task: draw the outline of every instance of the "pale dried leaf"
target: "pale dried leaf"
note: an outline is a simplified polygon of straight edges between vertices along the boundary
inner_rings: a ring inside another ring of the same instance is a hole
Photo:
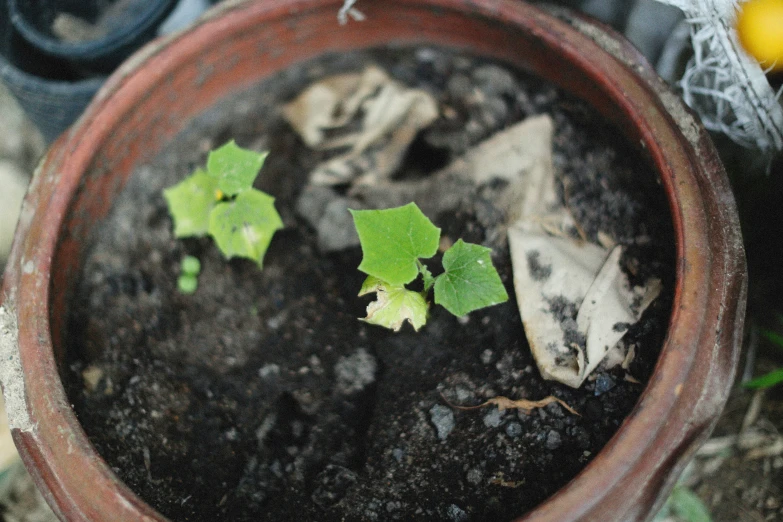
[[[517,204],[508,206],[516,211],[508,214],[520,218],[507,229],[517,300],[526,335],[540,372],[545,379],[555,380],[573,387],[579,387],[588,375],[602,363],[608,368],[622,363],[625,356],[614,348],[632,324],[638,321],[642,313],[660,292],[660,281],[651,279],[642,287],[632,287],[620,265],[623,249],[619,244],[611,249],[587,242],[584,233],[559,198],[551,158],[552,148],[551,133],[542,132],[548,141],[534,155],[536,167],[521,181]],[[610,237],[602,237],[604,246],[613,243]],[[574,239],[572,230],[578,231],[581,237]],[[614,357],[605,360],[610,351]]]
[[[512,409],[521,410],[525,412],[529,412],[535,409],[544,407],[552,403],[557,403],[573,414],[580,415],[579,413],[562,400],[551,395],[541,400],[535,401],[524,399],[513,400],[503,396],[494,397],[478,405],[472,406],[463,406],[454,404],[450,402],[441,394],[445,402],[454,408],[462,410],[471,410],[478,409],[494,405],[501,411]]]
[[[371,65],[360,74],[339,75],[327,78],[310,86],[283,109],[283,115],[311,148],[322,149],[347,148],[347,151],[318,165],[310,174],[310,183],[328,185],[357,182],[371,185],[389,178],[398,167],[406,151],[418,132],[438,117],[438,105],[433,96],[421,89],[412,89],[392,79],[380,68]],[[325,130],[331,130],[332,137],[327,140]]]

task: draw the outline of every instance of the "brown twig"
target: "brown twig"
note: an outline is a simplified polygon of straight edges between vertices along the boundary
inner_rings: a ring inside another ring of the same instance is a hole
[[[501,396],[495,397],[488,400],[481,404],[473,406],[464,406],[453,404],[440,392],[442,398],[450,407],[462,410],[473,410],[483,408],[492,405],[496,405],[499,411],[503,411],[509,409],[517,409],[522,410],[527,413],[534,409],[542,408],[554,402],[558,403],[570,412],[580,417],[580,414],[566,403],[560,399],[553,396],[549,396],[537,401],[532,401],[524,399],[514,400]]]

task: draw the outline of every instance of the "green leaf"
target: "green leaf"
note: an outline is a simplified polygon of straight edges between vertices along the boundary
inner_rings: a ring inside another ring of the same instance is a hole
[[[677,486],[673,491],[669,500],[672,509],[680,518],[689,522],[711,522],[711,516],[708,510],[700,498],[693,492],[685,487]]]
[[[197,290],[198,282],[197,278],[193,275],[187,274],[182,274],[178,279],[177,284],[178,290],[183,294],[193,294]]]
[[[198,258],[194,257],[195,256],[186,255],[183,259],[181,263],[181,273],[193,276],[197,276],[200,272],[201,268],[201,264]]]
[[[444,273],[437,277],[435,283],[435,302],[445,307],[448,311],[457,316],[462,316],[474,310],[504,302],[508,300],[508,296],[504,286],[490,258],[491,249],[478,245],[466,243],[460,239],[449,250],[444,253],[443,260]]]
[[[238,194],[235,200],[218,204],[211,212],[209,218],[209,232],[226,258],[237,257],[243,257],[255,260],[259,265],[263,267],[263,258],[275,232],[283,227],[282,221],[274,206],[274,198],[256,189],[251,189]]]
[[[391,285],[373,276],[368,276],[364,281],[358,295],[359,297],[366,295],[370,293],[374,293],[382,289],[386,290],[385,289]]]
[[[417,264],[418,258],[430,258],[437,252],[441,231],[421,211],[414,202],[401,207],[383,210],[351,210],[362,248],[363,258],[359,270],[394,285],[403,285],[410,282],[417,277],[419,270]]]
[[[197,169],[193,174],[179,183],[163,191],[171,215],[174,221],[174,233],[176,237],[203,236],[208,232],[209,222],[209,214],[217,203],[216,192],[218,188],[217,182],[209,176],[201,169]]]
[[[764,375],[753,379],[742,384],[746,388],[758,389],[759,388],[768,388],[783,382],[783,368],[780,368]]]
[[[233,139],[221,147],[210,152],[207,162],[207,174],[217,181],[218,187],[226,196],[231,197],[251,188],[254,181],[266,158],[268,153],[259,153],[238,147]]]
[[[777,332],[770,330],[762,329],[760,332],[765,338],[778,348],[783,348],[783,335]]]
[[[399,331],[405,321],[409,322],[417,332],[425,324],[427,319],[428,305],[423,296],[418,292],[407,290],[403,286],[391,285],[370,275],[361,286],[360,296],[370,293],[376,293],[376,300],[369,304],[367,308],[367,317],[362,320],[366,322],[394,330]]]

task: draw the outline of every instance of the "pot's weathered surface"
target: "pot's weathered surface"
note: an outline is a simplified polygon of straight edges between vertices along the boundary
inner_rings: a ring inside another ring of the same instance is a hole
[[[677,283],[669,332],[657,367],[638,405],[607,447],[568,485],[523,520],[644,520],[653,514],[693,451],[708,435],[725,401],[737,361],[745,301],[746,273],[736,211],[728,183],[706,132],[629,44],[586,20],[563,12],[548,14],[515,0],[403,0],[362,4],[367,21],[340,27],[335,20],[340,0],[283,0],[276,2],[228,2],[186,33],[152,44],[130,59],[109,81],[75,127],[57,141],[44,160],[31,185],[4,280],[0,313],[0,354],[3,358],[2,377],[14,438],[31,473],[59,516],[68,520],[164,520],[120,482],[90,444],[69,405],[57,369],[63,358],[63,338],[68,298],[80,267],[86,237],[93,225],[104,216],[135,166],[153,158],[189,121],[224,96],[243,89],[293,63],[324,53],[396,43],[441,45],[462,48],[527,69],[586,100],[645,148],[668,195],[677,245]]]

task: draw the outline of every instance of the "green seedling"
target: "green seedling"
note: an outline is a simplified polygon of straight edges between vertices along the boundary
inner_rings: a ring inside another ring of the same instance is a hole
[[[198,286],[198,278],[201,268],[201,263],[196,257],[188,255],[183,258],[180,267],[181,272],[177,282],[178,290],[183,294],[191,294],[195,292]]]
[[[358,295],[376,293],[376,300],[369,305],[364,321],[398,331],[406,320],[418,331],[426,322],[429,306],[427,295],[434,287],[434,301],[456,316],[463,316],[475,310],[508,301],[508,295],[490,258],[491,249],[459,240],[444,253],[442,261],[444,272],[434,277],[421,260],[433,257],[438,250],[441,232],[421,211],[414,202],[401,207],[384,210],[351,210],[364,256],[358,269],[368,275]],[[420,277],[424,286],[421,292],[407,289],[406,285]]]
[[[667,500],[665,504],[655,518],[653,522],[662,522],[676,516],[676,520],[684,522],[711,522],[712,519],[708,509],[698,495],[684,485],[678,484],[674,488],[670,496]]]
[[[199,168],[193,174],[176,185],[163,191],[174,223],[174,233],[176,237],[201,237],[207,235],[212,237],[225,258],[242,257],[256,261],[262,268],[264,256],[275,232],[283,227],[282,221],[274,206],[274,197],[251,187],[268,154],[240,148],[233,140],[209,153],[206,169]]]
[[[783,367],[743,383],[744,388],[759,389],[768,388],[783,383]],[[783,350],[783,334],[772,330],[761,330],[761,335],[774,346]],[[783,324],[783,316],[779,316],[779,321]]]

